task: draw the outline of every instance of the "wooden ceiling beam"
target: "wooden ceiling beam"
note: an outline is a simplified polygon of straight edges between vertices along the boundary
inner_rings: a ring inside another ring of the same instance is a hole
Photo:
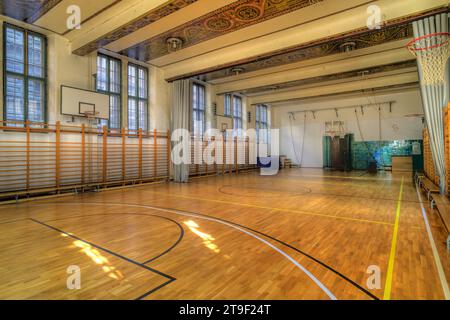
[[[355,79],[349,82],[319,86],[314,86],[306,88],[283,92],[266,94],[253,97],[249,97],[249,104],[272,103],[278,103],[286,101],[336,94],[387,87],[399,85],[416,83],[419,81],[417,72],[415,71],[408,72],[386,76],[383,76],[367,79],[361,82],[361,78]]]

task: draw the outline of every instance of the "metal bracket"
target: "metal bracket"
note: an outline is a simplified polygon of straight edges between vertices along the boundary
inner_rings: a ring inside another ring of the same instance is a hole
[[[435,200],[431,199],[430,204],[431,209],[433,210],[436,204]]]

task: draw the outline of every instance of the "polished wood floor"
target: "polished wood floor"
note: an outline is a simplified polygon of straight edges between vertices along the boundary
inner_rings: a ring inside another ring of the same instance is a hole
[[[384,299],[388,290],[390,299],[444,299],[443,293],[412,177],[384,174],[372,176],[359,172],[346,173],[328,172],[316,169],[293,169],[283,171],[276,177],[264,177],[254,173],[193,179],[189,184],[159,184],[0,206],[0,299],[331,299]],[[450,254],[444,249],[445,234],[436,214],[427,212],[446,275],[450,280]],[[66,284],[68,267],[74,265],[81,268],[81,289],[68,291]],[[368,289],[368,266],[379,266],[381,273],[381,288]],[[390,261],[392,265],[392,285],[389,290],[385,287]],[[396,217],[398,228],[394,240]]]

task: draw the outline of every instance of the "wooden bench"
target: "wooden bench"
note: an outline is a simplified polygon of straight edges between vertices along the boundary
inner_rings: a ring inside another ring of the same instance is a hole
[[[423,173],[416,172],[414,175],[414,183],[420,186],[420,180],[424,178],[425,177]]]
[[[431,206],[432,209],[436,207],[445,228],[448,236],[447,239],[447,250],[449,250],[450,252],[450,199],[445,195],[441,195],[434,194],[430,197],[432,197]]]
[[[424,176],[423,176],[418,179],[419,183],[419,185],[427,194],[427,198],[429,202],[431,199],[431,195],[434,194],[439,194],[440,192],[439,187],[437,186],[430,180]]]

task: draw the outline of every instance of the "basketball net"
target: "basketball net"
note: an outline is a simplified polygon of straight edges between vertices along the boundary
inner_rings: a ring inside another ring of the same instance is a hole
[[[90,120],[98,118],[99,112],[91,111],[85,111],[84,114],[85,117]]]
[[[408,50],[416,57],[421,67],[423,75],[422,83],[425,85],[439,85],[444,84],[446,80],[445,67],[450,55],[450,33],[433,33],[435,34],[426,35],[415,39],[409,42],[407,45]]]

